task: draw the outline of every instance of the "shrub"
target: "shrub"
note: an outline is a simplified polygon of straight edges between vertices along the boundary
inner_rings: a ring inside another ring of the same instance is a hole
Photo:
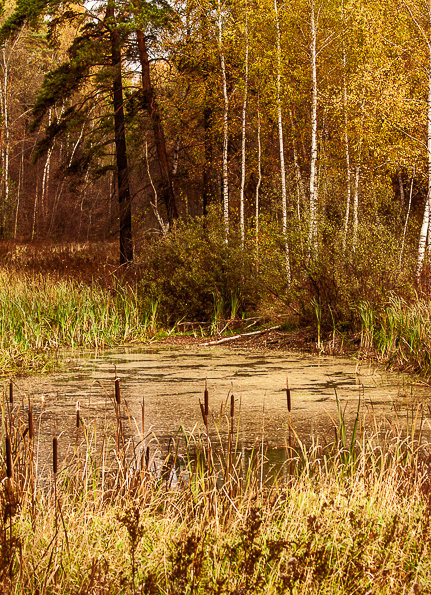
[[[237,311],[244,312],[255,308],[259,298],[259,289],[254,273],[252,258],[247,251],[243,251],[237,238],[231,238],[228,244],[224,241],[222,226],[213,220],[208,221],[206,225],[202,217],[191,220],[179,222],[169,234],[154,241],[141,261],[142,277],[139,283],[139,295],[141,300],[158,301],[159,313],[168,323],[182,318],[198,321],[207,321],[211,319],[215,310],[221,310],[226,317]]]

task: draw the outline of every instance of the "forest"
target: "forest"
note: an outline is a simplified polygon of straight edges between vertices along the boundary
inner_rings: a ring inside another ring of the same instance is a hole
[[[148,233],[165,233],[179,220],[207,217],[212,210],[222,223],[225,240],[234,238],[250,251],[271,224],[286,250],[286,278],[296,279],[299,260],[316,258],[327,244],[340,244],[347,255],[358,250],[371,234],[392,238],[400,265],[416,250],[416,273],[421,276],[428,244],[429,206],[427,202],[429,162],[430,14],[426,2],[304,2],[262,3],[257,2],[105,3],[19,2],[3,7],[1,78],[1,207],[1,239],[103,241],[122,234],[126,244]],[[130,245],[121,251],[123,261],[133,260]]]
[[[357,329],[362,310],[370,305],[380,312],[392,297],[415,301],[427,287],[430,240],[431,136],[431,31],[429,6],[424,2],[323,1],[279,2],[116,2],[72,3],[18,0],[4,5],[1,30],[1,196],[0,229],[6,260],[28,242],[106,246],[106,254],[127,267],[133,260],[145,298],[158,303],[160,318],[171,324],[178,320],[207,320],[217,311],[290,313],[303,324],[314,322],[338,331]]]
[[[418,594],[431,592],[431,409],[429,391],[431,372],[431,2],[424,0],[3,0],[0,6],[0,406],[0,591],[6,593],[137,594]]]

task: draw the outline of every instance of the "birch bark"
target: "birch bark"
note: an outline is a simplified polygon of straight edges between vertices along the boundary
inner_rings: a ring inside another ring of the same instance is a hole
[[[351,200],[351,173],[350,150],[348,130],[348,107],[347,84],[347,79],[346,75],[347,67],[347,59],[345,46],[343,40],[343,100],[344,122],[344,140],[345,150],[346,172],[346,204],[344,224],[343,245],[343,250],[346,250],[349,223]],[[343,13],[344,11],[344,2],[343,4]]]
[[[228,172],[229,122],[229,100],[227,86],[227,82],[226,67],[223,40],[223,20],[221,0],[218,0],[217,4],[218,12],[217,18],[218,30],[218,35],[219,55],[221,70],[224,105],[223,114],[223,143],[222,166],[222,182],[223,204],[223,214],[225,241],[227,244],[229,235],[229,185]]]
[[[260,193],[260,188],[262,180],[262,174],[261,155],[262,151],[261,142],[261,119],[260,108],[259,95],[258,93],[257,104],[257,148],[258,152],[257,157],[258,177],[256,186],[255,203],[255,232],[256,252],[256,256],[257,264],[259,261],[259,235]]]
[[[431,203],[431,44],[428,40],[429,59],[428,80],[428,92],[427,115],[427,147],[428,169],[428,186],[423,218],[419,238],[417,265],[417,279],[419,280],[423,269],[425,256],[426,245],[430,221]],[[431,0],[429,13],[430,19],[430,28],[431,26]]]
[[[357,247],[358,235],[358,218],[359,196],[360,170],[360,166],[358,164],[355,169],[355,179],[353,201],[353,236],[352,243],[353,251],[356,251]]]
[[[244,249],[245,239],[244,205],[244,195],[246,171],[246,120],[247,110],[248,88],[249,53],[248,17],[248,9],[247,0],[245,1],[245,55],[244,78],[244,90],[242,110],[242,122],[241,157],[241,174],[240,197],[240,223],[241,245],[242,249]]]
[[[310,212],[309,245],[309,258],[316,254],[318,248],[317,221],[318,191],[317,171],[318,149],[317,115],[318,95],[317,68],[317,30],[315,8],[315,0],[311,0],[311,17],[310,21],[311,29],[311,42],[310,46],[311,54],[312,82],[311,124],[311,145],[310,168],[310,185],[309,189],[310,197]]]
[[[276,24],[277,50],[277,61],[276,94],[277,114],[279,141],[280,169],[281,186],[282,226],[283,235],[285,246],[285,263],[287,281],[289,285],[291,281],[291,272],[289,248],[287,234],[287,203],[286,180],[285,162],[284,153],[283,126],[281,96],[281,35],[279,14],[277,0],[274,0],[274,8]]]
[[[10,187],[9,186],[9,170],[10,148],[9,112],[9,71],[5,48],[3,46],[1,55],[2,61],[2,65],[3,75],[1,83],[1,98],[3,122],[3,145],[2,149],[3,171],[3,199],[1,207],[1,216],[0,229],[2,236],[5,232],[6,220],[6,211],[9,200]]]

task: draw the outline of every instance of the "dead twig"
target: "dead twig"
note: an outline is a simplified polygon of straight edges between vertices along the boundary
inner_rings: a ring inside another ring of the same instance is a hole
[[[276,326],[261,330],[247,333],[240,334],[208,342],[200,344],[201,346],[205,346],[218,345],[227,342],[232,341],[246,337],[254,336],[263,334],[275,330],[280,329],[281,325]]]

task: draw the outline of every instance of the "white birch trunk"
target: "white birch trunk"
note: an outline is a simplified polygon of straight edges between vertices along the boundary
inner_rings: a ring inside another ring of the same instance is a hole
[[[38,186],[37,177],[36,180],[35,195],[33,211],[32,225],[31,240],[33,241],[35,237],[36,231],[36,221],[38,205]]]
[[[45,220],[47,209],[47,201],[49,182],[49,178],[51,158],[53,151],[53,145],[51,145],[48,150],[43,171],[41,192],[40,201],[40,206],[42,217]],[[48,113],[48,127],[51,123],[52,119],[52,110],[50,109]]]
[[[223,202],[223,213],[225,240],[226,244],[228,242],[229,230],[229,192],[228,169],[228,157],[229,109],[229,100],[227,88],[227,83],[226,68],[223,41],[223,25],[221,0],[218,0],[218,38],[219,52],[222,80],[223,96],[224,100],[223,121],[223,144],[222,167]]]
[[[24,127],[24,135],[22,141],[22,146],[20,164],[18,182],[16,201],[15,215],[14,230],[14,240],[16,240],[18,231],[18,221],[20,201],[21,193],[23,185],[24,175],[24,163],[26,135],[26,130]]]
[[[246,178],[246,120],[247,110],[248,88],[249,51],[248,20],[248,11],[247,0],[246,0],[245,7],[245,42],[246,46],[245,51],[244,87],[243,103],[242,110],[242,132],[241,155],[241,174],[240,197],[240,224],[241,246],[244,250],[245,240],[244,204],[245,176]]]
[[[419,280],[423,269],[425,256],[426,245],[430,221],[431,201],[431,47],[429,47],[429,61],[428,84],[428,95],[427,118],[427,150],[428,156],[428,186],[424,212],[419,239],[417,267],[417,279]],[[431,19],[431,10],[430,12],[430,21]]]
[[[261,144],[261,120],[259,100],[259,96],[258,94],[257,117],[257,148],[258,152],[257,157],[258,177],[256,186],[255,203],[255,229],[256,251],[257,264],[259,265],[259,216],[260,188],[262,180],[261,153],[262,153]]]
[[[317,219],[318,195],[317,170],[318,150],[317,115],[318,94],[317,73],[317,30],[315,14],[315,0],[311,1],[311,42],[310,46],[311,54],[312,81],[311,130],[310,183],[310,218],[309,241],[309,257],[315,254],[318,248]]]
[[[3,202],[1,212],[1,228],[4,234],[5,231],[6,219],[6,211],[9,200],[10,189],[9,182],[9,169],[10,147],[9,114],[9,104],[8,100],[9,86],[9,82],[8,61],[7,61],[5,48],[3,46],[2,51],[2,67],[3,73],[1,89],[1,95],[3,122],[3,131],[4,129],[2,154],[3,160]]]
[[[353,234],[352,243],[353,251],[356,251],[357,247],[358,231],[358,217],[359,195],[360,171],[360,167],[358,164],[355,169],[355,179],[353,199]]]
[[[274,8],[276,20],[277,48],[277,83],[276,87],[277,97],[277,114],[279,138],[280,170],[281,181],[282,215],[282,227],[285,246],[285,261],[287,281],[290,285],[291,279],[290,258],[287,234],[287,202],[286,179],[284,152],[283,127],[281,96],[281,34],[277,0],[274,0]]]
[[[413,189],[415,174],[415,170],[414,168],[411,180],[409,194],[409,198],[406,216],[403,232],[402,243],[400,251],[399,265],[401,269],[402,263],[405,244],[405,241],[407,230],[411,209]]]
[[[347,60],[345,47],[343,47],[343,100],[344,122],[344,141],[345,149],[346,171],[346,204],[344,224],[343,245],[343,250],[346,250],[348,231],[350,214],[351,198],[351,174],[350,153],[350,149],[348,131],[348,108],[347,85],[346,76],[347,64]]]

